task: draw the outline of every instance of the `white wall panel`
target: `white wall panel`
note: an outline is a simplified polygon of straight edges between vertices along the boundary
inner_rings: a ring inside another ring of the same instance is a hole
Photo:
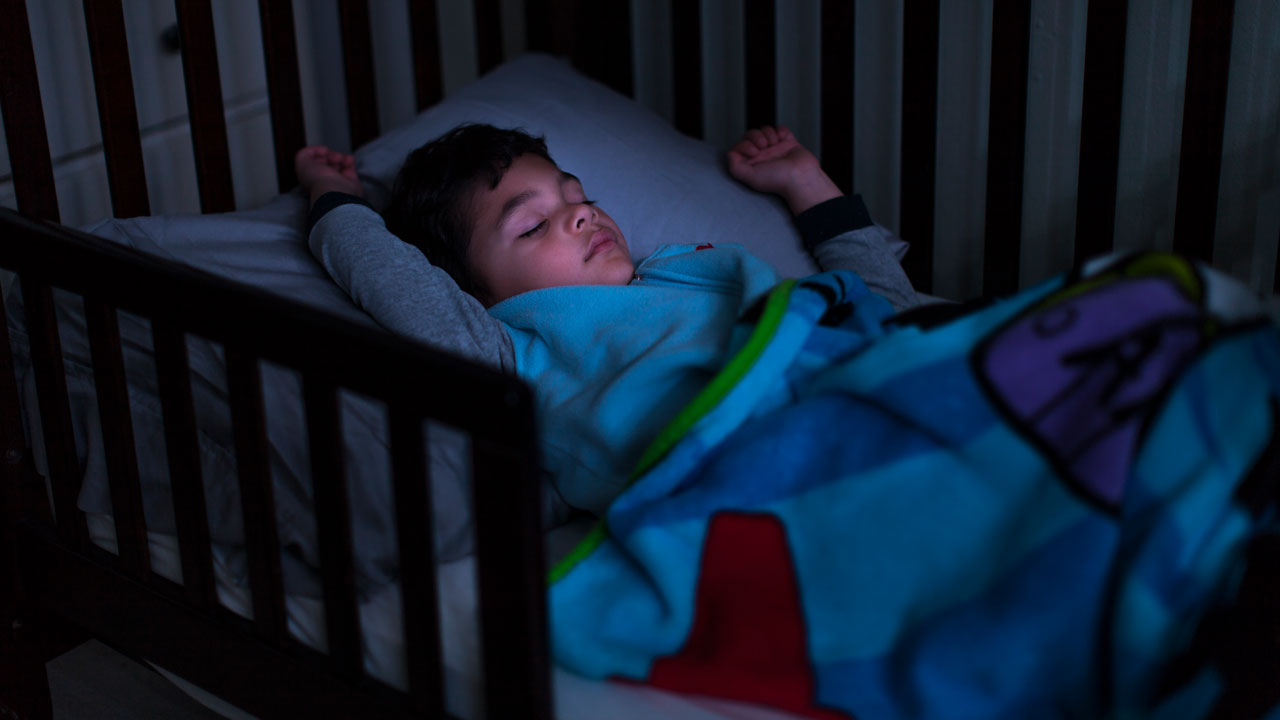
[[[1082,107],[1086,0],[1033,0],[1031,21],[1032,27],[1029,51],[1026,150],[1024,166],[1021,268],[1019,272],[1023,288],[1072,266],[1075,231],[1076,197]]]
[[[704,96],[703,100],[704,134],[707,140],[717,147],[727,147],[741,137],[745,129],[744,31],[742,2],[733,0],[702,0],[701,9]]]
[[[1166,251],[1172,248],[1173,229],[1188,44],[1190,0],[1130,0],[1126,46],[1124,100],[1121,110],[1121,137],[1118,177],[1115,246],[1119,250],[1155,247]]]
[[[670,122],[674,120],[673,62],[671,49],[672,27],[671,22],[672,0],[647,0],[631,3],[633,74],[635,99]],[[677,2],[688,2],[692,0],[673,0]]]
[[[1235,8],[1236,21],[1233,32],[1230,78],[1228,85],[1227,108],[1214,255],[1215,264],[1259,288],[1269,288],[1273,280],[1277,246],[1280,236],[1280,3],[1275,0],[1237,0]]]
[[[991,52],[990,47],[993,6],[991,1],[944,0],[940,5],[940,33],[938,82],[937,189],[935,196],[935,294],[951,298],[970,298],[980,294],[982,281]]]
[[[776,78],[777,118],[778,123],[789,127],[801,142],[818,154],[821,150],[820,114],[815,112],[821,99],[820,76],[820,2],[816,0],[794,0],[776,3]]]
[[[902,69],[903,22],[901,3],[865,2],[856,5],[855,25],[854,182],[854,191],[862,195],[873,219],[894,230],[898,227],[900,180],[898,159],[901,145]]]
[[[380,128],[385,131],[405,124],[416,115],[416,91],[408,4],[402,0],[372,0],[369,5],[372,44]]]

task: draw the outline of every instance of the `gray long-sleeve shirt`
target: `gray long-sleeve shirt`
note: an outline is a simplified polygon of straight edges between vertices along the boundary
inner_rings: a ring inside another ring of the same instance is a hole
[[[313,210],[309,241],[311,250],[332,277],[366,313],[392,332],[445,350],[486,365],[511,372],[516,368],[510,335],[477,299],[461,291],[445,272],[430,264],[421,252],[389,232],[380,216],[358,197],[331,192],[320,199]],[[845,269],[856,272],[872,291],[884,296],[897,311],[905,310],[918,304],[916,293],[888,245],[893,233],[872,223],[860,198],[856,195],[837,198],[813,207],[795,219],[803,242],[823,270]]]

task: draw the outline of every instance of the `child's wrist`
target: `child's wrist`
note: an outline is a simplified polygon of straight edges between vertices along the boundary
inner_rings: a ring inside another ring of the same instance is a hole
[[[310,187],[309,192],[310,204],[314,205],[319,198],[329,192],[339,192],[362,197],[361,189],[358,185],[353,187],[351,182],[337,178],[326,178],[315,181]]]
[[[810,176],[796,179],[786,188],[782,195],[793,215],[798,215],[811,208],[821,203],[843,195],[842,191],[820,168],[816,173]]]

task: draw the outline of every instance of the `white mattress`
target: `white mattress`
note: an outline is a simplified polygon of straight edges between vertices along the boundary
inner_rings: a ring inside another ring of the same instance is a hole
[[[703,697],[675,694],[655,689],[586,679],[555,667],[553,677],[555,715],[562,720],[651,720],[658,717],[673,720],[711,720],[729,718],[748,720],[784,720],[792,715],[754,706]],[[479,672],[479,646],[474,559],[470,556],[438,567],[442,649],[445,672],[447,712],[462,718],[482,718],[482,690]],[[363,635],[365,671],[371,676],[400,689],[406,686],[400,593],[398,585],[388,585],[372,596],[359,607]],[[288,632],[308,646],[321,650],[326,648],[323,602],[317,598],[287,595]],[[176,536],[149,532],[152,570],[167,579],[181,583],[181,565]],[[214,552],[214,565],[220,603],[248,619],[252,614],[249,590],[233,584],[231,570]],[[252,716],[157,666],[157,670],[201,703],[224,716],[239,720]],[[109,515],[88,514],[89,535],[95,544],[116,553],[114,527]],[[588,526],[574,524],[552,531],[548,536],[548,553],[554,558],[571,548]]]

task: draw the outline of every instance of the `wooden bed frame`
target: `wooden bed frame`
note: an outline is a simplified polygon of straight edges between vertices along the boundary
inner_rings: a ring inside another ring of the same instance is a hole
[[[50,509],[23,430],[7,326],[0,324],[0,478],[3,487],[0,598],[0,716],[47,717],[52,713],[43,664],[67,644],[93,635],[134,658],[147,658],[259,716],[322,715],[436,717],[444,715],[434,568],[427,552],[432,536],[421,427],[428,417],[455,425],[472,436],[485,700],[491,718],[552,717],[536,448],[531,392],[524,383],[233,283],[144,255],[61,226],[24,0],[0,0],[0,92],[19,212],[0,210],[0,266],[21,277],[54,501]],[[337,388],[349,388],[386,402],[390,413],[410,688],[403,693],[364,677],[337,417]],[[314,468],[329,653],[311,651],[287,635],[258,369],[260,358],[295,369],[302,374]],[[223,343],[226,351],[255,612],[250,622],[216,603],[185,344],[187,332]],[[996,296],[1017,289],[1030,25],[1029,2],[996,0],[994,15],[988,163],[984,292]],[[1176,250],[1211,262],[1232,19],[1231,2],[1194,1],[1178,196],[1202,201],[1177,203]],[[1126,3],[1089,3],[1076,250],[1079,258],[1110,250],[1115,214]],[[169,456],[181,548],[183,585],[164,580],[150,570],[116,312],[125,310],[152,321]],[[939,2],[907,2],[904,40],[901,234],[915,245],[906,265],[918,289],[930,291],[935,183]],[[75,508],[79,482],[57,326],[53,318],[52,286],[83,296],[88,318],[120,554],[106,553],[89,542],[84,515]],[[120,0],[84,0],[113,211],[118,218],[150,214]],[[235,209],[209,0],[176,0],[201,206],[208,213]],[[633,93],[628,3],[526,0],[528,47],[570,56],[579,68],[627,95]],[[825,0],[822,5],[822,163],[844,189],[852,186],[853,0]],[[305,143],[291,0],[259,0],[279,189],[296,186],[291,157]],[[378,135],[366,0],[339,0],[352,148]],[[687,134],[703,136],[699,3],[672,1],[675,125]],[[774,0],[745,0],[746,124],[769,123],[775,115]],[[434,1],[409,2],[418,108],[440,101],[443,87]],[[499,0],[475,0],[476,48],[481,73],[502,62]]]

